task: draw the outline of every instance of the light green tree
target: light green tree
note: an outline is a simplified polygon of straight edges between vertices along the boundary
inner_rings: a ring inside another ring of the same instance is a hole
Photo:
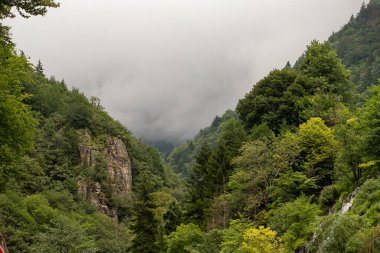
[[[301,159],[304,160],[303,166],[306,172],[308,177],[316,177],[318,185],[322,187],[332,183],[334,165],[334,161],[338,145],[337,141],[335,138],[333,130],[326,126],[324,122],[321,118],[316,117],[310,119],[305,123],[300,125],[298,134],[299,138],[299,143],[302,149],[301,155],[302,155]]]
[[[0,120],[0,166],[11,162],[21,157],[24,153],[32,148],[34,144],[35,133],[35,129],[37,122],[29,107],[23,102],[28,96],[23,94],[21,85],[23,81],[30,79],[30,66],[24,58],[15,55],[11,46],[0,46]],[[6,177],[6,171],[2,170],[0,177],[3,181]]]
[[[316,220],[320,212],[318,208],[315,204],[310,204],[309,199],[303,196],[299,198],[292,202],[285,203],[276,209],[272,210],[273,215],[270,219],[269,225],[280,235],[284,243],[286,249],[290,251],[295,251],[304,249],[312,236]]]
[[[237,253],[280,253],[284,252],[284,248],[280,241],[281,240],[277,237],[277,233],[269,228],[261,226],[258,228],[250,228],[244,232],[244,239],[242,245],[238,248]]]
[[[169,235],[164,237],[166,243],[167,249],[166,253],[177,253],[181,252],[186,253],[202,253],[196,249],[204,242],[204,235],[202,231],[201,231],[199,227],[191,223],[187,224],[182,224],[175,229],[177,230]]]

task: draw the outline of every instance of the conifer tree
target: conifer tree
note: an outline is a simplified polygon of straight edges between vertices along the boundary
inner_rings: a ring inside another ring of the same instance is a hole
[[[136,189],[138,187],[137,198],[134,204],[135,215],[134,220],[131,227],[135,234],[135,236],[132,241],[131,252],[134,253],[146,252],[147,253],[154,253],[159,252],[158,246],[156,244],[158,232],[158,222],[155,217],[154,210],[156,207],[152,199],[151,194],[155,188],[154,182],[150,179],[154,176],[149,173],[140,173],[137,184]]]
[[[39,60],[36,67],[36,72],[40,74],[43,74],[44,69],[42,64],[41,60]]]
[[[209,187],[210,182],[207,181],[208,176],[207,175],[208,171],[207,166],[211,153],[209,146],[205,143],[198,152],[195,158],[195,163],[192,169],[188,182],[187,203],[188,203],[186,215],[188,220],[192,222],[197,224],[201,224],[205,221],[206,217],[205,209],[208,207],[210,197],[207,191],[207,187]]]

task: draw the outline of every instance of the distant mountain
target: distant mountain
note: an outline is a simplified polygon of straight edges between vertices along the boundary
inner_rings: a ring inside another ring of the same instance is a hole
[[[189,140],[185,143],[173,149],[169,155],[167,159],[170,164],[173,168],[175,172],[181,173],[185,176],[187,176],[190,170],[191,164],[197,152],[204,143],[207,143],[212,146],[216,145],[219,135],[221,131],[221,127],[223,123],[231,119],[237,119],[238,117],[237,113],[231,110],[227,110],[222,116],[216,116],[210,126],[200,130],[198,134],[191,140]]]
[[[156,141],[147,141],[147,144],[155,148],[159,151],[165,156],[167,156],[174,148],[175,147],[174,144],[165,140],[158,140]]]

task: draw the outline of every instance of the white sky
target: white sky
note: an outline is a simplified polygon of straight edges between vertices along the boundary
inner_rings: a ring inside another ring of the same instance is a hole
[[[333,31],[338,31],[360,8],[363,0],[140,0],[61,0],[61,8],[50,10],[45,17],[17,18],[6,22],[12,29],[13,36],[18,48],[24,51],[35,64],[40,58],[48,76],[53,75],[58,79],[64,78],[69,87],[78,87],[88,96],[97,96],[110,114],[122,122],[138,136],[156,140],[183,141],[193,136],[202,128],[210,124],[214,117],[228,109],[234,109],[239,99],[252,89],[252,85],[275,68],[282,68],[288,60],[293,64],[313,39],[326,40]]]

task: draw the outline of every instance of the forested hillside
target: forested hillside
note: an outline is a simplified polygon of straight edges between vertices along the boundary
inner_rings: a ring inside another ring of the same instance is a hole
[[[175,172],[180,173],[185,177],[188,177],[195,158],[195,155],[199,150],[203,144],[207,144],[214,147],[216,144],[219,136],[221,132],[227,121],[232,120],[238,120],[238,116],[237,113],[231,110],[227,110],[221,117],[217,116],[215,117],[210,126],[204,129],[200,130],[198,134],[191,140],[177,147],[171,152],[167,158],[167,160],[173,168]]]
[[[173,175],[168,167],[164,167],[156,150],[147,146],[137,139],[120,123],[111,118],[102,106],[99,99],[95,97],[88,98],[76,88],[69,90],[63,80],[59,81],[52,77],[45,77],[42,62],[33,67],[24,53],[16,49],[12,42],[8,27],[0,26],[0,194],[0,231],[4,236],[10,252],[156,252],[160,246],[153,243],[160,236],[155,229],[164,225],[162,216],[174,200],[170,192],[173,180]],[[15,6],[22,16],[43,15],[49,7],[59,7],[52,1],[36,1],[9,1],[0,3],[0,18],[11,17]]]
[[[296,65],[273,70],[258,82],[239,102],[235,110],[214,119],[210,127],[201,130],[195,138],[173,150],[165,163],[157,150],[141,142],[123,125],[108,115],[99,98],[88,98],[76,88],[68,89],[66,83],[45,75],[43,63],[31,64],[26,55],[13,45],[8,26],[0,26],[0,237],[4,236],[9,252],[81,253],[86,252],[180,253],[311,252],[380,252],[380,183],[379,172],[380,150],[380,84],[376,56],[379,51],[376,32],[379,28],[379,0],[373,0],[339,32],[332,36],[329,42],[312,41]],[[58,7],[54,0],[1,1],[0,6],[0,18],[13,17],[12,11],[19,11],[22,17],[45,14],[48,8]],[[358,92],[368,94],[360,101]]]
[[[380,1],[376,0],[371,0],[367,7],[364,2],[361,9],[355,18],[353,15],[348,23],[338,32],[333,34],[329,39],[330,42],[344,63],[351,70],[351,79],[357,86],[359,92],[364,92],[369,85],[375,83],[380,74]]]
[[[380,49],[378,36],[380,11],[378,1],[370,1],[368,6],[364,5],[357,16],[351,18],[350,22],[329,39],[332,44],[313,41],[294,67],[287,65],[284,69],[274,70],[261,80],[240,100],[236,109],[239,118],[226,119],[218,128],[214,124],[202,131],[192,140],[175,149],[169,157],[169,161],[177,171],[188,176],[183,204],[183,224],[167,237],[167,252],[376,252],[380,251],[379,214],[379,187],[378,142],[379,98],[380,86],[376,55]]]

